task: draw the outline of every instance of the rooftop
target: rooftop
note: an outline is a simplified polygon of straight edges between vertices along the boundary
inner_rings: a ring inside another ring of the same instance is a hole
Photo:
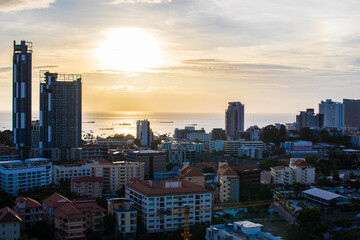
[[[254,164],[241,164],[243,165],[236,166],[232,166],[232,169],[237,172],[241,172],[254,171],[260,171],[260,169],[258,165]]]
[[[70,203],[71,201],[63,196],[57,193],[54,193],[54,194],[47,198],[43,200],[43,204],[44,202],[48,207],[55,208],[63,205],[67,203]]]
[[[302,192],[304,193],[327,200],[330,200],[335,199],[340,197],[344,197],[344,196],[334,193],[317,188],[313,188],[309,189]]]
[[[231,167],[226,164],[222,166],[218,169],[218,173],[221,175],[233,175],[237,176],[237,174]]]
[[[14,210],[8,207],[5,207],[0,210],[0,223],[8,223],[19,222],[23,221],[21,219]]]
[[[16,198],[15,204],[24,202],[25,204],[25,208],[36,208],[41,207],[41,204],[37,201],[33,199],[20,196],[21,197]]]
[[[301,166],[307,167],[311,167],[313,166],[304,160],[298,160],[294,162],[290,165],[298,166],[296,167],[303,167]]]
[[[180,175],[184,176],[185,177],[203,176],[205,175],[199,170],[199,169],[192,165],[187,165],[183,166],[180,170],[179,168]]]
[[[152,196],[162,196],[181,195],[196,194],[211,193],[207,189],[203,187],[198,185],[184,180],[176,181],[177,180],[172,181],[166,180],[168,181],[163,181],[159,180],[157,181],[145,180],[137,181],[133,183],[128,184],[127,187],[141,194],[149,197]]]

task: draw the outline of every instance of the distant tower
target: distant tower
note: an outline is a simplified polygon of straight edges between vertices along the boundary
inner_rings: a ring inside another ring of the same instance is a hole
[[[239,102],[228,102],[228,107],[225,113],[225,121],[226,121],[225,125],[226,132],[228,136],[233,137],[234,137],[237,132],[245,131],[244,130],[244,105]]]
[[[338,102],[334,102],[330,99],[325,100],[327,101],[322,101],[319,105],[319,114],[323,114],[324,118],[324,128],[336,128],[340,130],[344,129],[344,104]]]
[[[31,115],[32,105],[31,97],[32,77],[32,43],[23,41],[18,45],[14,40],[13,68],[13,126],[14,144],[18,150],[25,150],[20,153],[22,158],[26,158],[29,150],[31,146],[31,123],[32,119]]]
[[[142,146],[150,146],[152,142],[153,138],[153,134],[151,129],[150,126],[150,122],[147,120],[142,120],[144,121],[138,120],[137,123],[137,139],[139,139]]]
[[[41,71],[40,76],[40,152],[42,156],[48,156],[47,150],[51,150],[57,148],[61,150],[62,158],[63,159],[63,151],[70,151],[70,148],[76,148],[81,147],[82,127],[82,90],[81,75],[50,73],[46,71]]]

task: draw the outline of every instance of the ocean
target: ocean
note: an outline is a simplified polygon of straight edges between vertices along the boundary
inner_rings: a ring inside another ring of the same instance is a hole
[[[194,126],[198,129],[204,128],[208,133],[214,128],[225,128],[225,113],[166,113],[122,112],[117,112],[115,113],[107,114],[97,113],[84,113],[82,126],[83,134],[91,133],[95,136],[107,136],[119,133],[136,135],[136,121],[140,119],[148,119],[150,122],[150,126],[155,134],[173,134],[176,127],[180,129],[190,125]],[[262,127],[270,124],[281,123],[290,123],[295,121],[295,115],[291,114],[245,114],[245,128],[255,125]],[[0,112],[0,130],[11,129],[12,127],[12,117],[11,112]],[[38,119],[38,114],[34,114],[33,117],[34,120]]]

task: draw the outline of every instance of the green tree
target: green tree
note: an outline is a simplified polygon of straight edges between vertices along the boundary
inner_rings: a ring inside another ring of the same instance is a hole
[[[173,163],[167,163],[166,166],[167,171],[171,171],[173,169],[174,165]]]
[[[339,218],[337,221],[337,225],[341,227],[347,228],[352,226],[352,222],[349,218],[341,217],[343,218]]]
[[[278,145],[279,144],[278,135],[279,137],[279,132],[277,128],[273,125],[268,125],[263,129],[263,133],[262,137],[264,142],[272,142]]]
[[[113,239],[115,239],[115,233],[116,223],[116,219],[115,215],[109,214],[105,214],[104,219],[104,235],[109,236],[114,236]]]
[[[204,167],[202,170],[203,173],[215,173],[215,170],[213,168],[209,167]]]
[[[311,131],[309,127],[305,127],[301,129],[299,135],[300,135],[300,139],[303,140],[307,141],[311,141]]]

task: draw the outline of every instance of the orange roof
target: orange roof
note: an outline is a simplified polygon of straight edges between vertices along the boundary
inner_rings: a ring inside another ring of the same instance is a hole
[[[71,203],[67,203],[67,204],[61,206],[56,209],[55,208],[54,217],[59,218],[68,219],[79,218],[83,218],[85,217],[80,210],[74,207]]]
[[[72,204],[75,208],[82,212],[105,212],[106,210],[98,205],[95,200],[93,201],[88,201],[80,202],[76,201],[75,203],[73,200]]]
[[[291,164],[299,167],[300,166],[311,167],[313,166],[304,160],[298,160],[295,162]]]
[[[14,210],[8,207],[5,207],[0,210],[0,223],[9,223],[18,222],[22,222],[22,220]]]
[[[74,182],[103,182],[103,178],[101,177],[95,177],[90,176],[86,177],[73,177],[71,181]]]
[[[183,166],[180,170],[179,168],[180,175],[184,176],[185,177],[203,176],[205,175],[199,170],[199,169],[192,165],[187,165]]]
[[[217,170],[218,168],[218,163],[214,162],[198,162],[200,163],[196,163],[195,166],[201,168],[209,167],[210,168],[214,168],[212,169]]]
[[[166,188],[164,187],[151,187],[149,184],[149,180],[144,180],[140,181],[137,181],[133,183],[127,184],[127,187],[141,194],[149,197],[150,196],[162,196],[181,195],[192,194],[211,193],[207,189],[199,185],[183,180],[181,180],[181,187]],[[151,181],[154,182],[153,185],[159,185],[161,184],[156,184],[162,182],[160,181]],[[165,181],[163,182],[167,182],[169,181]]]
[[[25,202],[25,208],[36,208],[41,207],[41,204],[37,201],[33,199],[29,198],[26,198],[21,196],[17,198],[16,199],[15,204],[17,204],[19,202]]]
[[[258,165],[254,164],[241,164],[243,165],[236,166],[232,166],[232,169],[237,172],[243,172],[247,171],[245,172],[252,171],[260,171],[260,169]]]
[[[231,167],[226,164],[222,166],[218,169],[218,174],[221,175],[236,175],[237,177],[237,174]]]
[[[43,204],[44,202],[48,207],[55,208],[59,207],[67,203],[70,203],[71,201],[63,196],[57,193],[54,193],[54,194],[47,198],[43,200]]]

